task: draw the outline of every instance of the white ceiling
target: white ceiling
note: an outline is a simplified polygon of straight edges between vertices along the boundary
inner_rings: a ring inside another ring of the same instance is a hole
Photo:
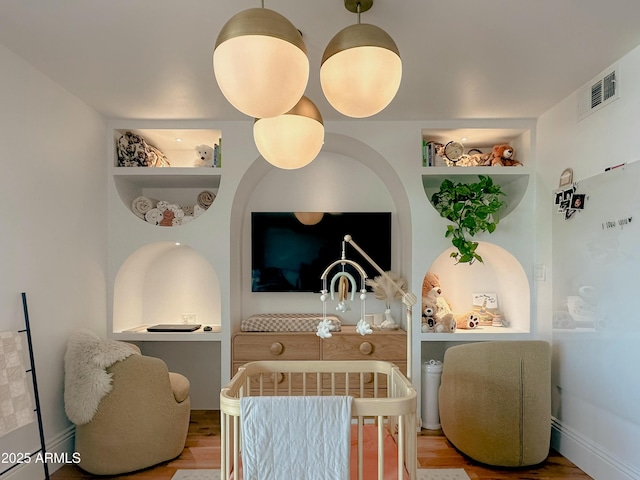
[[[396,41],[403,61],[403,80],[395,100],[373,119],[390,120],[433,120],[479,118],[535,118],[571,93],[640,44],[640,0],[408,0],[376,0],[371,10],[362,14],[361,22],[374,24],[386,30]],[[0,0],[0,43],[103,114],[115,118],[240,120],[248,118],[234,110],[219,92],[212,70],[212,52],[219,29],[234,13],[261,5],[257,0]],[[319,66],[323,49],[336,32],[356,21],[356,15],[347,11],[342,0],[265,0],[265,6],[287,16],[303,33],[311,63],[311,75],[306,94],[318,105],[325,119],[346,119],[326,103],[319,85]]]

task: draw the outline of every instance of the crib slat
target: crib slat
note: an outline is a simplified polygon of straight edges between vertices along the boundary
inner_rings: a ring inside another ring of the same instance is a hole
[[[363,455],[363,417],[359,415],[358,419],[357,432],[358,439],[357,446],[357,452],[358,474],[358,480],[363,480],[363,472],[364,468]]]
[[[405,427],[405,420],[404,416],[398,417],[398,425],[399,427],[397,439],[397,457],[398,465],[398,479],[402,479],[404,461],[405,453],[404,455]]]
[[[350,389],[350,379],[349,372],[345,372],[344,374],[345,378],[345,390],[344,395],[349,395]]]
[[[384,416],[377,416],[377,423],[378,443],[377,448],[378,452],[378,480],[384,480]]]
[[[374,383],[374,398],[378,398],[379,394],[379,383],[378,385],[379,380],[378,376],[378,372],[374,372],[374,379],[373,377]]]
[[[233,422],[233,469],[233,479],[235,480],[239,478],[237,473],[239,464],[239,455],[240,451],[239,444],[240,440],[239,417],[234,415]]]
[[[227,450],[227,444],[225,440],[227,439],[227,430],[228,416],[222,411],[221,416],[221,471],[225,478],[229,478],[229,474],[228,459],[229,452]]]

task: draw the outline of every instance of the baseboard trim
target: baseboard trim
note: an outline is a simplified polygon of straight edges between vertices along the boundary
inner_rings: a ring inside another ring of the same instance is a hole
[[[53,461],[48,461],[47,463],[50,474],[62,467],[63,465],[72,461],[72,455],[74,446],[75,432],[75,426],[71,425],[50,440],[46,445],[46,450],[49,455],[49,458],[53,457]],[[26,480],[45,479],[44,467],[42,463],[34,458],[31,463],[24,463],[17,466],[0,477],[3,480]]]
[[[634,466],[610,452],[557,419],[552,417],[552,431],[551,444],[553,448],[576,465],[582,470],[595,479],[618,480],[635,480],[640,479],[640,471]]]

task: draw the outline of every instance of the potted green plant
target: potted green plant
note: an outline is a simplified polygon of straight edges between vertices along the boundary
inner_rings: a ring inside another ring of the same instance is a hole
[[[494,183],[490,176],[479,175],[479,183],[455,183],[447,179],[443,181],[438,192],[434,193],[431,198],[431,202],[440,215],[454,223],[454,225],[448,225],[445,237],[451,237],[452,244],[458,250],[451,253],[451,257],[455,258],[458,263],[472,263],[476,260],[483,262],[482,258],[476,251],[478,243],[469,239],[481,231],[491,233],[495,230],[499,220],[495,215],[506,203],[500,198],[505,195],[500,186]]]

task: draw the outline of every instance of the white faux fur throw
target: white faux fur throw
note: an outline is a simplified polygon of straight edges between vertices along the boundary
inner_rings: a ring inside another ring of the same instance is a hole
[[[80,330],[70,337],[64,359],[65,368],[64,387],[64,393],[65,411],[68,417],[74,424],[79,425],[90,422],[96,412],[101,399],[112,390],[111,375],[104,370],[118,361],[122,360],[133,354],[137,353],[132,346],[122,342],[111,340],[104,340],[89,330]]]

